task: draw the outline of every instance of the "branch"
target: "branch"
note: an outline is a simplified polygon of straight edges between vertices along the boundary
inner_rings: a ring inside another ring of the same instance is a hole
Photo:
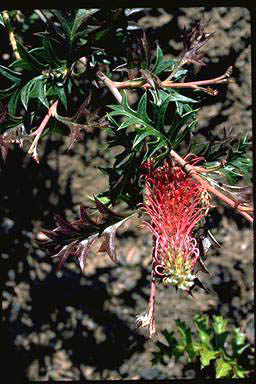
[[[3,19],[8,30],[9,37],[10,43],[14,53],[16,60],[20,59],[20,56],[17,47],[16,39],[14,33],[14,32],[10,19],[9,14],[7,10],[6,10],[2,12]]]
[[[31,134],[31,136],[36,136],[28,151],[29,154],[32,154],[32,156],[35,160],[38,164],[39,163],[39,159],[37,151],[37,148],[38,142],[43,131],[46,125],[50,118],[56,111],[58,101],[53,102],[55,103],[49,108],[47,115],[44,118],[38,129]]]
[[[154,87],[148,83],[146,79],[131,80],[120,82],[113,81],[106,76],[103,72],[97,72],[97,75],[110,90],[114,95],[118,102],[121,102],[122,97],[118,89],[125,89],[144,88],[148,89]],[[224,74],[216,78],[206,80],[191,82],[175,83],[169,80],[162,81],[159,85],[160,88],[191,88],[201,90],[208,92],[209,90],[201,87],[202,85],[219,84],[230,82],[232,81],[230,78],[232,71],[232,66],[230,66]],[[211,94],[216,96],[217,92],[212,90]]]
[[[253,217],[251,216],[245,211],[243,205],[242,207],[231,199],[219,191],[217,190],[212,186],[211,186],[209,182],[205,180],[198,174],[193,166],[189,164],[173,150],[171,150],[170,154],[180,165],[184,167],[184,169],[190,173],[192,177],[204,186],[209,192],[213,194],[220,199],[233,208],[238,210],[238,212],[246,218],[249,222],[253,223]]]

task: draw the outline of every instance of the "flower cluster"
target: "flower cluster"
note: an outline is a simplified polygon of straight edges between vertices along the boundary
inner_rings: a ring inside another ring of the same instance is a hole
[[[200,223],[207,214],[210,207],[209,195],[205,188],[182,169],[182,167],[174,162],[167,161],[161,166],[155,169],[153,167],[153,162],[149,161],[144,166],[147,170],[145,181],[146,188],[144,204],[144,209],[150,218],[150,222],[144,222],[144,224],[153,235],[154,243],[153,250],[152,273],[152,281],[154,285],[155,278],[160,278],[165,285],[171,285],[190,293],[192,289],[199,281],[194,272],[194,268],[197,262],[201,262],[199,242],[197,238],[197,231]],[[142,326],[150,324],[150,333],[154,334],[155,332],[152,318],[154,311],[152,307],[154,301],[152,297],[149,307],[148,314],[138,318],[137,325]],[[196,157],[193,161],[194,165],[197,160]],[[144,321],[146,316],[148,321]]]
[[[181,166],[165,162],[165,164],[151,172],[146,177],[146,192],[144,208],[150,217],[151,223],[146,222],[145,225],[151,232],[155,238],[154,261],[154,271],[157,277],[162,277],[164,283],[174,285],[181,289],[186,290],[193,284],[194,277],[192,272],[199,257],[199,248],[195,236],[195,230],[199,222],[207,213],[210,206],[207,192],[202,185],[197,182],[182,169]]]

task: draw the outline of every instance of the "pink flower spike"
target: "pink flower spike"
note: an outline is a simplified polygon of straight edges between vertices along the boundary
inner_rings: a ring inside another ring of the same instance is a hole
[[[209,196],[206,190],[202,185],[198,183],[177,164],[167,161],[161,166],[153,170],[153,161],[148,161],[144,166],[148,172],[145,178],[146,190],[144,204],[144,209],[150,217],[150,222],[144,222],[144,224],[153,235],[155,242],[153,253],[153,272],[155,276],[161,279],[165,285],[172,285],[182,290],[189,291],[194,284],[196,276],[193,271],[196,263],[200,258],[199,245],[195,235],[198,224],[207,214],[210,207]],[[193,158],[193,162],[197,159]]]

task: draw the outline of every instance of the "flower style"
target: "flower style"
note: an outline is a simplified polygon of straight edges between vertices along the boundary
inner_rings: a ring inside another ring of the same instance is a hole
[[[146,191],[145,194],[144,209],[150,218],[150,222],[144,222],[144,224],[153,235],[153,240],[154,244],[153,249],[152,276],[153,291],[155,292],[155,279],[160,278],[165,285],[172,285],[190,294],[193,287],[197,284],[204,288],[194,272],[194,267],[198,261],[202,264],[200,256],[200,249],[196,234],[200,222],[207,214],[210,207],[209,196],[204,186],[197,182],[178,165],[175,162],[167,161],[160,167],[153,169],[153,161],[148,161],[144,166],[148,172],[145,178]],[[138,326],[150,325],[149,329],[151,337],[155,332],[153,315],[154,298],[155,294],[152,293],[147,314],[139,317],[137,321]],[[192,164],[194,164],[199,160],[195,157]],[[143,317],[143,321],[139,320]]]

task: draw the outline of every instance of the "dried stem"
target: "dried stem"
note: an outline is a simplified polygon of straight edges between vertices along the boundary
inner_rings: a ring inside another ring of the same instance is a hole
[[[246,208],[229,198],[225,195],[211,186],[209,182],[204,179],[198,174],[196,170],[193,166],[189,164],[173,150],[171,150],[170,154],[180,165],[184,167],[184,169],[190,173],[192,177],[203,185],[209,192],[213,194],[220,199],[233,208],[238,210],[238,212],[246,218],[249,222],[253,223],[253,217],[249,215],[246,211]]]
[[[20,59],[20,56],[18,51],[17,46],[16,40],[14,32],[10,19],[9,14],[7,10],[4,10],[2,13],[3,19],[8,30],[9,37],[10,43],[12,47],[16,60]]]

